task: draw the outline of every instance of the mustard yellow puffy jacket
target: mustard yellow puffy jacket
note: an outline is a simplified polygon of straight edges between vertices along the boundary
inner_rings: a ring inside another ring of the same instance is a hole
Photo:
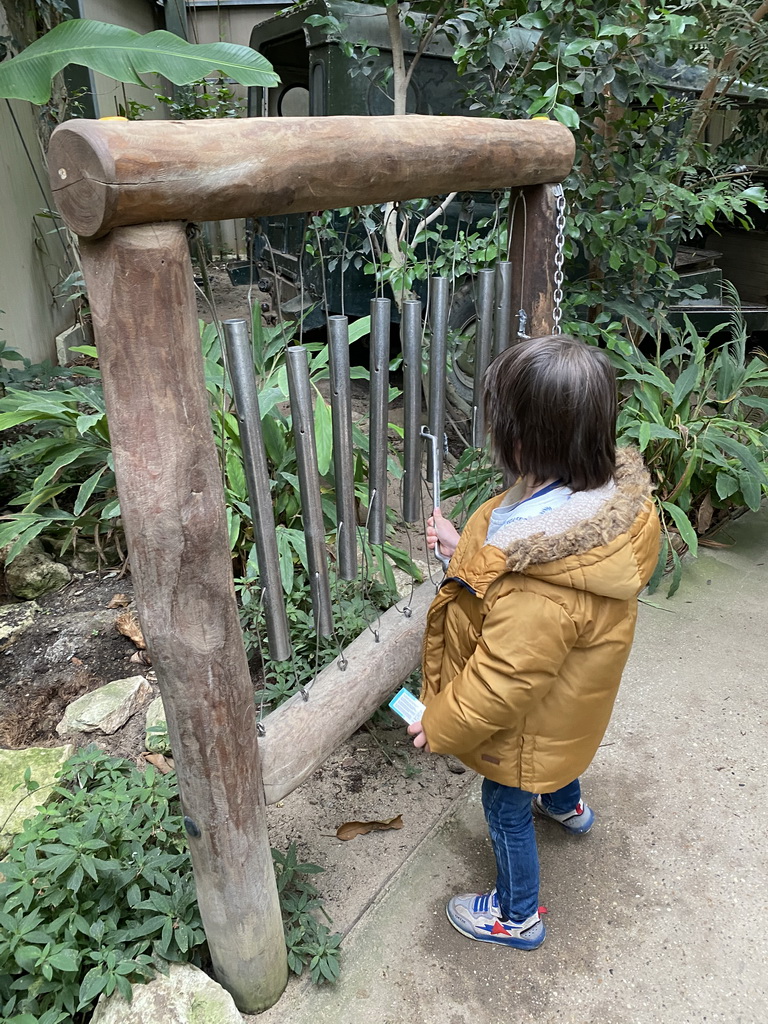
[[[660,527],[651,495],[651,481],[638,452],[621,448],[617,454],[616,489],[577,493],[560,509],[503,529],[489,545],[485,543],[490,512],[502,502],[503,494],[486,503],[470,518],[449,565],[446,578],[429,611],[424,639],[422,700],[428,705],[421,721],[432,751],[457,755],[468,767],[497,782],[537,793],[554,791],[579,776],[590,764],[606,730],[634,634],[638,594],[647,583],[658,559]]]

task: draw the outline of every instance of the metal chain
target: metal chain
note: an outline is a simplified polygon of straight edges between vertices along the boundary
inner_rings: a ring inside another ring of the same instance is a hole
[[[552,190],[555,197],[557,215],[556,220],[554,288],[553,300],[554,304],[553,313],[553,333],[557,335],[563,332],[561,327],[564,274],[563,270],[564,258],[566,214],[566,202],[562,184],[556,184]]]

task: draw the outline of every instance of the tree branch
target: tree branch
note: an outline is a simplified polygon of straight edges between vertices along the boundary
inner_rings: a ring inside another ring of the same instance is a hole
[[[422,38],[411,61],[404,79],[404,87],[406,91],[411,81],[417,63],[432,39],[441,20],[447,4],[447,0],[442,0],[441,4],[434,16],[431,22],[428,30]]]
[[[407,83],[405,71],[402,30],[402,26],[400,21],[398,4],[394,2],[386,8],[387,21],[392,55],[393,77],[393,102],[395,115],[404,115],[406,111],[406,101]]]

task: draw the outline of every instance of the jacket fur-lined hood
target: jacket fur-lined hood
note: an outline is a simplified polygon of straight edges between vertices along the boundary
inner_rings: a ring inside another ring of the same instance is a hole
[[[626,448],[617,450],[615,482],[595,490],[575,493],[565,505],[531,519],[513,522],[501,528],[484,544],[490,513],[503,502],[503,495],[489,502],[478,511],[468,525],[448,570],[448,576],[462,580],[481,596],[499,575],[510,572],[521,574],[561,586],[621,599],[636,595],[647,583],[657,562],[659,546],[659,524],[652,498],[651,479],[638,451]]]
[[[634,449],[624,448],[617,450],[615,487],[601,488],[592,492],[578,492],[562,509],[514,525],[522,528],[520,536],[499,537],[493,541],[505,551],[507,568],[520,573],[530,566],[553,562],[568,556],[583,554],[603,545],[609,544],[630,529],[650,497],[652,489],[650,476],[638,451]],[[536,532],[526,534],[535,524]]]
[[[652,498],[652,486],[650,476],[637,449],[618,449],[615,484],[606,495],[599,491],[578,493],[563,507],[572,520],[562,529],[554,529],[560,509],[528,521],[528,529],[535,523],[536,533],[509,539],[503,547],[507,569],[559,585],[619,599],[626,599],[637,594],[647,583],[656,565],[659,547],[659,524]],[[546,523],[551,514],[552,522]]]

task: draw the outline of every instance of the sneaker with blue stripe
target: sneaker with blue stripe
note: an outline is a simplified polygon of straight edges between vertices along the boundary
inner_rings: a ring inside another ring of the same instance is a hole
[[[503,919],[499,907],[496,888],[489,893],[481,894],[467,894],[453,897],[448,903],[446,909],[448,920],[463,935],[476,940],[504,945],[525,950],[533,950],[542,944],[545,938],[545,927],[537,912],[524,921],[519,923]]]
[[[593,810],[581,800],[574,809],[566,813],[561,814],[550,811],[543,802],[541,796],[537,794],[532,801],[532,808],[534,812],[557,822],[570,834],[579,835],[585,834],[592,828],[595,818]]]

